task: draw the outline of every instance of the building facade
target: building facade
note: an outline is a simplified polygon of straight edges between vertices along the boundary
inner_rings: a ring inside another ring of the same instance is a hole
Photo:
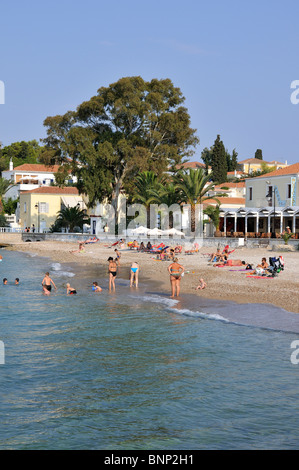
[[[82,198],[79,194],[77,188],[73,187],[61,188],[53,186],[48,187],[42,187],[32,190],[20,192],[20,225],[23,231],[24,230],[29,227],[31,230],[34,225],[36,232],[47,232],[56,219],[59,211],[66,207],[78,207],[82,210],[87,208]]]

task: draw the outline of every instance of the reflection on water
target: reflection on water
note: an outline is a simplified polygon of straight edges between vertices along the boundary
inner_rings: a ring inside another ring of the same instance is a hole
[[[0,340],[4,341],[6,349],[6,364],[0,367],[2,424],[0,432],[0,449],[187,449],[296,448],[298,441],[297,385],[299,368],[290,363],[290,344],[298,335],[281,331],[283,311],[265,308],[246,316],[233,304],[221,304],[191,297],[178,302],[150,290],[141,284],[138,291],[130,289],[128,279],[118,279],[116,294],[109,294],[107,274],[99,271],[97,280],[103,289],[101,294],[92,293],[91,287],[95,274],[75,272],[70,266],[56,265],[51,274],[59,289],[48,297],[42,295],[40,283],[44,272],[51,269],[51,263],[19,254],[7,252],[0,267],[2,276],[11,280],[18,276],[21,280],[20,286],[0,287]],[[70,275],[79,295],[67,297],[64,290]],[[286,313],[287,329],[296,326],[294,318]],[[265,328],[270,326],[271,314],[277,331]]]

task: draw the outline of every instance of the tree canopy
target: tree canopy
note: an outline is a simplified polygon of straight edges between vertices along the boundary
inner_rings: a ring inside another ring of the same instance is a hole
[[[36,140],[27,141],[15,142],[0,149],[0,171],[8,170],[10,160],[11,158],[15,168],[16,167],[25,163],[39,163],[41,154],[44,149],[39,144]]]
[[[223,142],[220,140],[220,136],[218,135],[214,143],[210,148],[210,149],[206,147],[202,150],[201,157],[206,166],[206,173],[209,167],[213,168],[212,169],[211,179],[216,182],[222,182],[226,181],[227,177],[227,172],[231,172],[237,169],[238,165],[238,154],[235,148],[230,155],[228,150],[224,148]]]
[[[90,206],[107,198],[112,204],[117,214],[119,193],[124,189],[130,190],[132,178],[142,171],[152,171],[158,176],[180,163],[182,158],[189,157],[194,153],[194,148],[199,141],[190,125],[190,119],[187,109],[183,106],[184,98],[179,88],[175,87],[170,79],[144,81],[140,76],[122,78],[107,87],[101,87],[95,96],[79,105],[75,111],[70,111],[65,114],[46,118],[43,124],[47,127],[46,149],[42,157],[44,163],[52,164],[56,163],[60,164],[60,170],[55,179],[62,184],[69,169],[78,179],[77,189],[88,196]]]
[[[257,149],[255,153],[255,158],[258,159],[263,160],[262,149]]]

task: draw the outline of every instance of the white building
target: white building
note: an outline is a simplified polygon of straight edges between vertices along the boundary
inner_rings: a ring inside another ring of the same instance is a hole
[[[27,191],[35,189],[42,186],[49,186],[55,182],[55,173],[58,171],[59,165],[48,166],[41,164],[24,164],[13,169],[13,164],[11,161],[9,170],[2,171],[2,177],[12,182],[15,185],[9,189],[5,195],[5,199],[11,198],[16,200],[19,196],[21,191]],[[69,181],[76,182],[74,178],[70,177]]]

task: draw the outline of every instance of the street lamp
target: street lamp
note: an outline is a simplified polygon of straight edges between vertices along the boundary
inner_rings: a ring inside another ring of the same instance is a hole
[[[38,211],[38,221],[37,228],[38,234],[40,231],[40,206],[39,202],[35,204],[35,207]]]
[[[270,187],[269,186],[269,191],[267,195],[266,194],[266,198],[268,201],[270,206],[270,201],[271,203],[273,198],[274,215],[274,228],[272,234],[274,233],[273,238],[275,237],[275,224],[276,220],[275,215],[275,186],[271,187],[272,191],[270,191]]]

